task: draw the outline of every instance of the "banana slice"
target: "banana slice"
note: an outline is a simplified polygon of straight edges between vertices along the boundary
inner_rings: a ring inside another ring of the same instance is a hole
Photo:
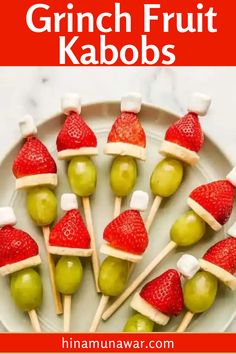
[[[58,181],[57,176],[57,174],[49,173],[47,174],[40,174],[22,177],[16,179],[16,190],[24,189],[33,187],[46,185],[54,187],[56,187]]]
[[[210,273],[215,276],[227,286],[232,290],[236,290],[236,279],[232,274],[220,267],[214,264],[203,259],[200,259],[199,262],[201,268],[206,271]]]
[[[191,198],[188,198],[187,201],[188,206],[205,221],[214,231],[219,231],[222,227],[222,226],[210,213],[199,204]]]
[[[136,293],[133,298],[130,305],[133,309],[152,320],[153,321],[158,324],[163,326],[167,324],[170,318],[166,315],[162,313],[155,308],[146,301],[137,293]]]
[[[146,148],[132,144],[125,143],[119,142],[116,142],[112,143],[107,143],[104,149],[104,153],[110,155],[114,155],[129,156],[137,158],[137,159],[146,160]]]
[[[106,255],[113,256],[113,257],[122,259],[135,263],[139,262],[142,259],[142,255],[138,255],[120,250],[113,247],[107,244],[103,244],[100,249],[100,252]]]
[[[93,249],[72,248],[66,247],[52,246],[48,245],[47,246],[48,252],[52,254],[63,256],[72,256],[85,257],[89,257],[92,255],[93,251]]]
[[[170,155],[187,163],[192,166],[196,165],[200,159],[198,154],[197,153],[179,145],[165,140],[164,141],[161,146],[159,152],[163,155]]]
[[[82,147],[84,148],[76,149],[68,149],[58,152],[58,159],[61,160],[69,160],[77,156],[90,156],[97,155],[98,153],[98,148],[96,147]]]
[[[41,259],[39,255],[37,255],[21,261],[11,264],[6,265],[2,267],[0,267],[0,275],[5,276],[21,270],[27,268],[33,267],[38,265],[41,264]]]

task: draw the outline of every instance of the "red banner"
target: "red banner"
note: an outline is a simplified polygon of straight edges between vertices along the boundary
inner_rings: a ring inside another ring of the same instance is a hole
[[[234,29],[234,19],[236,11],[236,3],[219,0],[206,0],[202,1],[188,0],[142,0],[136,1],[130,0],[114,2],[107,0],[99,1],[93,0],[67,1],[45,0],[41,2],[37,0],[23,0],[19,1],[5,1],[1,3],[0,20],[1,48],[0,65],[43,65],[189,65],[236,65],[236,52],[233,47]]]
[[[141,334],[114,334],[110,333],[102,334],[76,334],[0,334],[0,352],[7,353],[13,352],[20,353],[29,353],[33,352],[48,353],[72,352],[85,353],[102,353],[106,352],[113,353],[124,352],[143,353],[154,352],[152,353],[179,352],[187,353],[196,352],[212,353],[229,352],[236,353],[236,334],[195,334],[187,333],[181,334],[163,333]]]

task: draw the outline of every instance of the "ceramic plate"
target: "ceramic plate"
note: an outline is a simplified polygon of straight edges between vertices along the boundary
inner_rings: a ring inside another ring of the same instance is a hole
[[[137,275],[169,241],[169,230],[175,219],[187,209],[186,198],[193,188],[208,181],[224,178],[232,166],[227,158],[211,140],[206,137],[205,144],[200,154],[201,160],[196,168],[186,168],[184,181],[175,195],[169,199],[163,202],[150,232],[150,244],[142,262],[136,267],[131,279]],[[83,117],[94,130],[98,138],[99,146],[99,155],[94,159],[98,172],[97,190],[91,201],[95,229],[98,246],[102,243],[102,237],[103,229],[112,218],[114,198],[109,185],[109,174],[112,157],[103,155],[103,149],[107,136],[115,117],[119,114],[120,106],[118,102],[106,102],[83,106]],[[14,146],[1,163],[0,170],[0,200],[2,206],[12,204],[16,213],[18,222],[17,226],[30,233],[39,245],[43,262],[40,271],[43,280],[44,292],[43,304],[39,311],[39,315],[43,331],[49,332],[62,331],[63,325],[63,319],[55,315],[49,280],[41,230],[36,227],[30,219],[25,208],[25,192],[14,193],[14,185],[15,181],[11,171],[13,161],[21,145],[21,141]],[[154,167],[162,157],[157,153],[165,132],[169,125],[178,118],[174,115],[159,108],[148,105],[143,105],[140,118],[145,129],[147,137],[148,157],[146,162],[138,162],[139,173],[136,188],[150,192],[150,206],[152,201],[149,185],[149,178]],[[221,286],[214,306],[206,313],[196,317],[188,330],[194,332],[220,332],[225,330],[235,316],[236,308],[236,293],[229,290],[225,286]],[[80,290],[73,296],[72,319],[72,332],[87,332],[100,299],[95,291],[90,263],[88,259],[84,264],[84,277]],[[32,330],[27,316],[19,311],[15,306],[11,298],[9,288],[9,278],[0,278],[0,319],[8,331],[17,332],[27,332]],[[185,249],[179,249],[167,258],[150,276],[149,280],[171,267],[175,267],[177,259],[185,252],[189,252],[199,258],[208,247],[224,237],[224,233],[235,218],[235,212],[225,229],[215,234],[209,230],[203,240],[193,247]],[[38,129],[38,134],[56,159],[55,138],[65,118],[59,114],[42,123]],[[120,332],[132,311],[129,305],[130,299],[106,322],[101,324],[98,331],[105,332]],[[58,162],[59,185],[56,191],[58,200],[62,193],[70,191],[66,173],[67,167],[65,162]],[[157,327],[157,331],[174,331],[182,317],[178,317],[171,320],[165,328]],[[129,198],[124,201],[123,209],[128,208]],[[62,212],[58,210],[58,217]]]

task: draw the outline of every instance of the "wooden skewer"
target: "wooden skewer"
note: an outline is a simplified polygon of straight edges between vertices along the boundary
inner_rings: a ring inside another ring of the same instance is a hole
[[[90,333],[96,332],[97,329],[100,323],[102,316],[103,313],[107,305],[109,300],[109,296],[103,295],[102,296],[100,302],[95,315],[93,321],[89,330]]]
[[[70,295],[64,295],[64,332],[70,332],[71,312],[71,304],[72,296]]]
[[[33,330],[36,332],[41,333],[41,329],[38,318],[36,310],[30,310],[28,313],[32,326]]]
[[[100,291],[98,283],[99,269],[99,259],[96,245],[96,241],[95,236],[93,224],[91,210],[90,201],[89,197],[83,197],[82,200],[84,211],[87,226],[91,239],[91,245],[93,250],[92,257],[92,262],[94,277],[95,282],[96,290],[99,294]]]
[[[120,197],[115,197],[114,213],[114,218],[118,217],[121,211],[122,198]]]
[[[195,315],[191,312],[189,310],[185,315],[182,321],[176,331],[176,332],[181,333],[185,332],[185,331],[189,325],[192,320],[194,316]]]
[[[62,302],[60,293],[58,292],[56,288],[55,277],[55,262],[53,256],[49,253],[47,248],[49,239],[50,231],[49,227],[42,227],[42,230],[44,238],[46,255],[47,255],[48,265],[49,272],[51,285],[52,289],[53,297],[56,313],[58,315],[62,314],[63,312]]]
[[[106,310],[102,316],[102,320],[107,320],[125,301],[136,289],[146,278],[161,261],[173,250],[177,247],[176,243],[172,241],[170,241],[166,247],[165,247],[139,275],[127,289],[118,297],[110,307]]]
[[[157,212],[159,208],[163,198],[157,195],[154,199],[153,203],[150,210],[149,214],[145,223],[145,225],[148,233],[153,222]]]

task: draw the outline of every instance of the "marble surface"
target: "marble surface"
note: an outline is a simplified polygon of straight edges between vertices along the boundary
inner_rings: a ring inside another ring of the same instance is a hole
[[[138,91],[143,95],[143,100],[180,114],[184,113],[189,94],[195,91],[204,92],[212,96],[213,102],[207,118],[202,118],[202,124],[205,132],[211,136],[236,165],[236,106],[235,102],[236,92],[236,68],[218,67],[155,67],[151,68],[145,67],[110,67],[106,68],[85,67],[81,68],[77,67],[0,67],[0,122],[1,126],[0,153],[0,159],[20,135],[17,122],[26,113],[32,114],[38,123],[60,110],[60,97],[64,92],[75,91],[81,94],[84,103],[113,99],[119,99],[124,92],[131,91]],[[229,331],[236,331],[236,319],[229,329]]]

